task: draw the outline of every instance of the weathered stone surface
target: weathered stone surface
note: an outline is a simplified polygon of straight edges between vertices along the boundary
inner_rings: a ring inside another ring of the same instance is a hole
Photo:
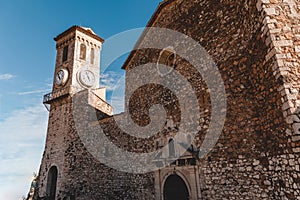
[[[271,0],[247,1],[230,1],[170,0],[166,2],[151,22],[151,26],[173,29],[187,35],[200,43],[215,61],[224,81],[227,99],[227,112],[225,125],[217,144],[207,156],[197,162],[194,172],[186,165],[166,167],[163,172],[157,172],[141,175],[132,175],[112,170],[94,159],[86,150],[75,131],[71,113],[72,104],[70,99],[51,106],[46,148],[39,176],[39,183],[41,187],[46,184],[47,171],[53,163],[63,167],[58,184],[60,198],[69,197],[70,193],[79,199],[162,199],[164,181],[158,176],[162,174],[167,175],[175,169],[184,175],[195,178],[195,182],[187,181],[188,187],[198,192],[191,193],[191,199],[300,199],[299,175],[300,153],[299,132],[300,100],[299,91],[300,87],[299,72],[300,61],[298,50],[300,44],[299,9],[299,1],[292,0],[284,1]],[[180,124],[180,106],[174,94],[157,83],[139,88],[130,99],[129,107],[132,118],[140,126],[146,125],[150,122],[149,109],[153,104],[162,104],[166,110],[168,119],[172,119],[172,123],[166,121],[167,128],[149,140],[131,137],[118,129],[112,118],[103,119],[98,122],[106,131],[107,135],[114,143],[128,151],[147,152],[157,149],[156,142],[165,145],[176,132],[176,125]],[[201,75],[183,58],[178,57],[175,62],[176,70],[189,81],[195,90],[203,114],[199,122],[199,131],[193,142],[194,147],[199,149],[207,131],[211,114],[210,93]],[[156,63],[161,50],[145,49],[134,52],[124,67],[126,71],[148,62]],[[167,38],[152,38],[143,42],[154,43]]]

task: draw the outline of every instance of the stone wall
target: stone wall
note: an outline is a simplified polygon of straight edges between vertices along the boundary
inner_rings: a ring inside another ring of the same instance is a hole
[[[293,151],[297,153],[300,151],[299,146],[299,111],[299,73],[298,69],[299,65],[299,54],[300,30],[299,23],[300,25],[299,1],[288,0],[290,1],[259,1],[257,6],[263,13],[264,19],[263,34],[267,36],[266,44],[269,48],[269,52],[266,57],[266,61],[273,59],[273,66],[274,76],[283,83],[282,87],[278,88],[282,97],[282,110],[288,124],[290,125],[287,134],[293,147]]]
[[[298,72],[299,60],[299,2],[292,0],[279,1],[275,0],[245,0],[237,1],[169,0],[151,22],[151,26],[173,29],[189,36],[200,43],[210,55],[216,63],[224,81],[227,99],[227,112],[225,124],[218,142],[208,155],[197,162],[197,187],[191,199],[258,199],[300,199],[299,118]],[[149,108],[155,104],[162,104],[167,114],[165,126],[157,135],[147,139],[136,138],[123,133],[117,126],[113,117],[102,119],[103,115],[98,113],[99,121],[93,119],[85,109],[76,120],[91,119],[79,126],[75,126],[73,111],[74,102],[70,98],[51,105],[47,141],[39,176],[38,196],[44,196],[48,169],[54,164],[59,167],[58,186],[58,199],[74,198],[81,199],[152,199],[162,196],[160,188],[158,189],[156,176],[152,173],[140,175],[129,174],[112,169],[103,164],[90,153],[83,144],[85,140],[78,133],[90,134],[89,143],[97,145],[106,145],[95,136],[99,124],[112,143],[125,150],[135,152],[148,152],[159,148],[157,144],[166,145],[169,139],[176,134],[181,120],[181,106],[173,93],[158,84],[151,84],[140,88],[130,97],[126,97],[132,118],[137,124],[144,126],[151,122],[149,116]],[[178,56],[175,63],[175,69],[187,79],[193,87],[203,114],[199,122],[200,129],[193,143],[199,149],[207,130],[211,113],[211,103],[209,91],[201,74],[195,71],[188,61]],[[138,66],[149,62],[156,63],[159,57],[160,50],[147,49],[136,51],[124,67],[128,71]],[[193,171],[190,166],[175,166],[180,172]],[[155,43],[166,38],[153,38],[142,42]],[[127,77],[126,88],[130,88],[131,81]],[[82,100],[85,106],[88,96]],[[171,173],[165,169],[164,174]],[[163,82],[163,78],[157,82]]]
[[[225,84],[227,99],[227,113],[225,125],[218,143],[206,158],[202,160],[200,177],[202,197],[209,199],[300,199],[299,188],[299,165],[298,142],[299,136],[297,128],[299,120],[297,116],[298,88],[299,84],[297,67],[299,63],[298,43],[299,15],[299,2],[293,1],[237,1],[178,1],[170,1],[152,22],[151,26],[172,29],[183,33],[198,41],[209,53],[217,64]],[[138,50],[132,57],[125,69],[129,70],[135,67],[150,62],[157,62],[158,53],[151,50]],[[197,88],[200,106],[210,109],[208,102],[200,100],[200,96],[205,96],[205,85],[200,81],[201,75],[197,79],[190,79],[191,83]],[[185,75],[188,80],[192,68],[183,59],[177,59],[176,64],[176,70]],[[205,131],[201,130],[194,142],[199,145]],[[149,96],[156,96],[145,91],[140,93],[139,99],[145,94]],[[143,105],[144,100],[135,100]],[[147,103],[151,103],[147,97]]]
[[[55,166],[58,168],[57,195],[57,199],[96,199],[139,199],[142,195],[144,199],[153,199],[154,195],[153,174],[136,175],[122,172],[109,168],[103,164],[89,152],[81,140],[86,138],[80,136],[77,131],[85,131],[89,134],[98,133],[97,126],[93,125],[90,129],[88,123],[93,121],[87,121],[95,116],[92,115],[97,115],[97,111],[88,104],[89,94],[82,92],[78,94],[85,97],[79,98],[83,107],[82,112],[74,119],[74,100],[76,97],[64,99],[63,105],[62,100],[52,103],[50,113],[47,140],[42,162],[40,169],[37,192],[35,194],[35,199],[42,199],[47,196],[46,191],[48,172],[51,166]],[[119,138],[122,133],[115,124],[113,118],[108,117],[100,122],[106,133],[111,135],[111,138]],[[97,137],[94,141],[97,146],[101,145],[101,140],[100,142]],[[85,122],[75,124],[76,120]],[[86,139],[93,139],[91,136]]]

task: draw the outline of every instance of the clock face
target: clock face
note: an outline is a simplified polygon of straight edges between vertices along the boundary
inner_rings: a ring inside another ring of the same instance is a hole
[[[67,82],[68,78],[68,71],[65,69],[60,69],[57,73],[55,77],[55,83],[57,86],[61,86],[65,84]]]
[[[94,72],[92,72],[88,70],[83,70],[79,72],[79,80],[82,85],[86,87],[92,87],[94,85],[95,81],[95,77],[93,73]]]

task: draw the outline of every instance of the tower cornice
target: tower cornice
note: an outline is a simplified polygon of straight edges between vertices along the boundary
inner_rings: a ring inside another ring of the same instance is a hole
[[[102,43],[104,43],[104,39],[93,33],[91,30],[83,28],[83,27],[76,25],[75,25],[71,27],[65,31],[54,38],[55,41],[57,41],[61,39],[71,33],[76,31],[76,30],[81,32],[97,40]]]

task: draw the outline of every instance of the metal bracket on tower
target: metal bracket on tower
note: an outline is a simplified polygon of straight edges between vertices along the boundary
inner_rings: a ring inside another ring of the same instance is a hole
[[[48,112],[50,111],[50,104],[43,103]]]

